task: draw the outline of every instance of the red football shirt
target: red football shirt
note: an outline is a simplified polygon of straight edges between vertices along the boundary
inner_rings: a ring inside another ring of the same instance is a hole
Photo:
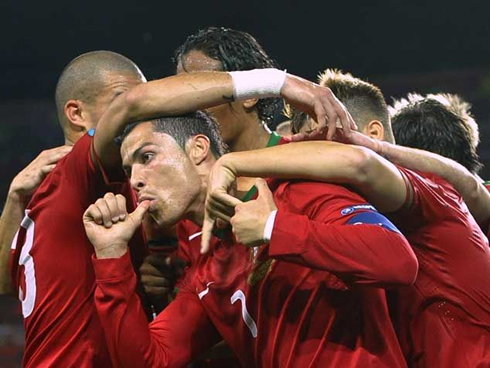
[[[110,367],[111,363],[102,328],[94,304],[95,279],[91,259],[94,250],[85,233],[82,217],[85,210],[108,191],[125,194],[130,208],[135,208],[133,194],[127,182],[107,185],[101,172],[92,162],[90,154],[92,137],[85,135],[74,146],[71,152],[61,160],[36,191],[27,207],[21,227],[12,245],[10,264],[14,283],[19,290],[25,324],[26,340],[23,365],[33,367]],[[135,264],[141,263],[143,252],[141,233],[131,243]]]
[[[409,366],[433,368],[441,367],[477,367],[490,366],[490,250],[487,239],[473,218],[456,190],[445,181],[434,175],[418,173],[399,167],[413,187],[413,205],[407,210],[402,211],[390,217],[397,226],[406,235],[414,250],[419,262],[419,272],[415,285],[401,289],[392,296],[394,317],[403,349],[406,355]]]
[[[487,234],[487,238],[489,238],[490,240],[490,220],[489,218],[488,225]],[[486,181],[484,184],[488,191],[490,192],[490,181]]]
[[[405,362],[389,317],[384,290],[372,286],[413,282],[416,274],[417,261],[407,241],[384,217],[380,215],[360,197],[344,188],[328,183],[282,183],[275,192],[275,199],[279,209],[270,245],[260,247],[258,252],[227,240],[213,239],[213,252],[199,257],[188,272],[177,297],[148,327],[143,311],[134,291],[136,279],[127,255],[117,259],[93,260],[97,280],[96,303],[113,359],[118,365],[132,367],[181,366],[223,338],[245,367],[406,367]],[[187,242],[189,247],[199,247],[200,236],[199,231]]]

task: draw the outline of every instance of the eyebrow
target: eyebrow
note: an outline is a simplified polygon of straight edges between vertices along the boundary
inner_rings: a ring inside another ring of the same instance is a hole
[[[154,145],[154,143],[148,142],[144,142],[132,153],[131,157],[132,161],[135,161],[141,150],[146,147],[150,145]],[[123,170],[126,172],[130,172],[130,166],[126,165],[125,166],[123,162]]]

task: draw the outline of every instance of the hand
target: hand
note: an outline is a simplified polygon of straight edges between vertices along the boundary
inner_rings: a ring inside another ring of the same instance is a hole
[[[173,293],[176,280],[181,276],[186,266],[186,261],[163,254],[155,253],[146,257],[144,262],[140,268],[141,282],[146,293],[150,298],[153,305],[158,313],[166,307],[170,301],[169,297]]]
[[[357,127],[353,119],[342,103],[339,101],[328,87],[323,87],[301,78],[287,74],[285,83],[281,91],[281,96],[294,107],[301,111],[303,111],[316,120],[318,124],[315,134],[327,132],[326,136],[327,140],[331,140],[335,133],[338,118],[346,136],[349,136],[351,130],[357,130]]]
[[[116,258],[121,256],[127,251],[127,244],[136,230],[141,224],[143,218],[149,207],[149,201],[142,201],[132,214],[127,213],[125,196],[108,193],[101,199],[99,199],[86,210],[83,216],[83,221],[88,238],[94,246],[97,258]]]
[[[238,242],[247,246],[252,247],[260,245],[264,243],[264,231],[267,220],[271,212],[277,209],[274,200],[273,195],[264,179],[258,178],[255,184],[258,190],[258,199],[235,205],[235,215],[229,220],[232,227],[232,231]]]
[[[9,195],[14,195],[18,197],[18,199],[25,201],[37,188],[41,183],[47,174],[53,170],[59,160],[71,151],[72,146],[61,146],[55,148],[43,151],[19,173],[14,178],[10,186]]]
[[[336,141],[342,143],[350,144],[365,147],[377,153],[382,155],[383,147],[383,142],[379,140],[374,139],[368,136],[358,132],[352,132],[347,138],[341,129],[337,129],[334,139]]]
[[[210,246],[210,242],[215,225],[219,225],[220,220],[222,228],[224,223],[228,223],[233,215],[235,206],[243,202],[228,193],[235,187],[236,179],[236,173],[224,163],[225,155],[214,164],[209,177],[207,190],[207,194],[201,241],[201,254],[208,253]]]

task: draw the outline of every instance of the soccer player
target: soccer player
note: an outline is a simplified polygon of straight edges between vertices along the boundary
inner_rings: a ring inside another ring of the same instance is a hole
[[[391,220],[403,231],[417,255],[420,267],[415,285],[391,293],[391,302],[396,329],[409,366],[424,367],[469,367],[488,364],[490,360],[490,289],[487,280],[490,273],[490,251],[487,240],[453,187],[437,176],[396,167],[370,151],[354,147],[324,142],[308,142],[301,146],[287,145],[260,152],[234,153],[222,159],[232,161],[212,177],[217,181],[209,186],[218,190],[210,205],[210,223],[218,212],[212,202],[223,195],[236,175],[295,177],[329,181],[351,185],[359,191],[381,211],[386,212]],[[351,113],[364,135],[351,131],[350,142],[366,146],[390,158],[408,156],[421,152],[393,145],[387,106],[378,88],[357,78],[335,71],[327,71],[321,80],[322,84],[330,87]],[[307,126],[313,122],[306,118],[293,120],[293,126],[301,131],[315,129]],[[241,168],[234,168],[232,156],[240,155]]]
[[[64,133],[66,145],[73,146],[70,153],[62,159],[34,193],[25,211],[21,226],[12,244],[11,259],[11,269],[14,286],[18,289],[25,321],[26,341],[23,365],[28,367],[49,366],[107,366],[111,365],[101,326],[93,305],[94,275],[88,265],[92,251],[79,220],[87,203],[102,191],[112,188],[115,192],[124,193],[132,208],[131,188],[122,182],[109,184],[109,180],[117,180],[117,166],[108,164],[103,172],[101,162],[109,163],[111,156],[101,155],[102,162],[95,158],[109,145],[94,147],[93,129],[112,99],[119,94],[144,81],[144,77],[134,63],[121,55],[109,52],[92,52],[74,59],[65,69],[59,78],[56,90],[56,102],[59,120]],[[135,264],[141,263],[143,244],[142,240],[131,243]],[[12,226],[19,226],[19,222],[9,221]]]
[[[177,74],[202,71],[235,71],[278,67],[277,63],[270,57],[254,37],[245,32],[223,27],[207,27],[191,35],[176,49],[174,59]],[[244,151],[272,146],[287,142],[268,128],[275,111],[283,105],[282,99],[274,97],[258,99],[254,98],[238,101],[230,101],[226,104],[212,107],[207,110],[217,121],[220,126],[221,136],[231,151]],[[153,299],[166,300],[173,287],[176,277],[171,273],[175,268],[173,264],[174,257],[165,257],[151,256],[141,269],[142,275],[142,281],[146,291],[151,295]],[[189,242],[183,242],[184,238],[191,239],[200,238],[201,228],[190,221],[181,221],[177,230],[180,241],[180,256],[190,263],[199,253],[199,247],[190,247]],[[255,179],[242,177],[238,180],[237,187],[240,195],[250,199],[255,192],[255,188],[251,189]],[[335,121],[335,117],[327,116],[331,128]],[[346,114],[343,110],[338,114]],[[332,134],[335,130],[329,129]],[[159,233],[155,232],[158,238]]]
[[[228,237],[213,240],[212,253],[200,256],[187,273],[175,300],[148,326],[135,291],[136,278],[129,261],[126,244],[147,210],[162,227],[188,218],[201,226],[203,220],[207,181],[212,166],[221,153],[220,139],[214,122],[200,112],[179,117],[163,118],[131,125],[123,137],[121,150],[124,166],[138,195],[139,207],[131,215],[113,203],[118,200],[109,194],[89,207],[83,217],[87,234],[94,246],[97,258],[93,260],[97,281],[96,304],[115,365],[133,367],[182,366],[222,337],[233,350],[244,367],[406,367],[390,322],[383,289],[371,286],[410,284],[416,276],[417,263],[409,245],[395,227],[356,194],[342,187],[313,182],[277,183],[273,195],[263,181],[257,183],[259,194],[257,199],[249,202],[256,210],[244,209],[233,228],[254,223],[249,244],[262,244],[268,211],[278,206],[278,217],[269,244],[254,249],[241,246]],[[109,228],[99,224],[111,217],[124,218]],[[100,213],[100,207],[116,210],[108,214]]]
[[[20,172],[15,177],[11,183],[0,221],[0,295],[7,295],[13,293],[12,281],[10,277],[8,263],[11,245],[16,232],[21,221],[24,215],[24,210],[32,194],[41,183],[45,176],[55,168],[57,162],[71,150],[71,146],[61,146],[56,148],[50,149],[42,152]]]
[[[464,101],[459,96],[448,94],[430,94],[426,96],[415,94],[409,94],[406,99],[402,99],[395,101],[390,111],[392,118],[394,134],[399,145],[429,151],[455,161],[466,168],[466,170],[447,160],[443,162],[437,161],[438,165],[427,166],[427,160],[434,160],[432,156],[425,155],[419,151],[387,148],[389,159],[402,165],[424,171],[433,172],[449,181],[462,195],[475,218],[486,232],[490,221],[490,209],[487,192],[481,187],[482,180],[477,176],[482,166],[478,158],[477,149],[479,138],[478,126],[470,112],[470,105]],[[468,176],[468,171],[474,176]]]

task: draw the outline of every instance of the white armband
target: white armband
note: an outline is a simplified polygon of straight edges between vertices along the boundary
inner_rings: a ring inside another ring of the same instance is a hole
[[[269,243],[271,239],[274,226],[275,220],[277,213],[277,209],[273,211],[272,210],[266,222],[263,235],[264,243]]]
[[[234,88],[234,96],[235,100],[244,100],[252,98],[256,98],[279,97],[286,78],[286,71],[282,71],[274,68],[268,68],[266,69],[256,69],[248,71],[237,71],[229,72],[233,80]]]

